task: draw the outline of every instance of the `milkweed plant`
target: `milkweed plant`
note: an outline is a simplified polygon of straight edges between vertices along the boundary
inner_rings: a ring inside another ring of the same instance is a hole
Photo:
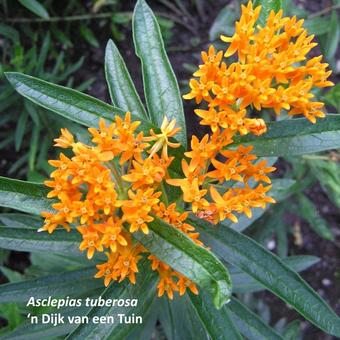
[[[340,120],[337,115],[325,114],[324,103],[316,100],[314,89],[333,86],[327,64],[322,61],[322,56],[309,57],[309,53],[317,44],[296,17],[284,17],[277,1],[243,5],[233,36],[220,36],[225,48],[219,51],[212,45],[200,54],[202,60],[189,83],[189,90],[182,98],[195,101],[195,112],[205,132],[192,135],[188,144],[182,100],[174,73],[168,60],[157,21],[145,1],[138,0],[133,17],[133,36],[136,52],[141,61],[147,110],[137,92],[121,55],[112,40],[106,45],[105,70],[112,106],[85,94],[19,73],[6,73],[8,80],[19,93],[33,102],[63,117],[88,127],[88,131],[74,133],[65,128],[55,140],[55,147],[60,148],[59,158],[48,162],[54,168],[44,185],[5,178],[0,179],[0,205],[45,218],[37,231],[25,225],[30,223],[29,215],[19,223],[18,214],[7,214],[7,224],[0,229],[0,244],[2,248],[42,253],[58,261],[73,260],[71,268],[34,279],[2,286],[0,293],[0,302],[26,302],[28,290],[41,299],[55,293],[59,296],[102,296],[108,298],[138,298],[138,306],[127,311],[127,315],[142,314],[153,326],[135,329],[136,325],[102,324],[99,336],[96,325],[74,325],[68,328],[40,326],[43,336],[55,335],[82,338],[120,339],[153,330],[157,319],[165,329],[178,327],[178,313],[191,320],[196,332],[212,339],[283,339],[282,335],[268,325],[232,293],[239,293],[236,273],[272,292],[312,323],[329,334],[340,335],[340,320],[326,303],[295,271],[291,258],[281,259],[242,232],[259,216],[253,212],[264,209],[289,196],[292,184],[279,179],[271,179],[275,157],[285,154],[296,155],[332,149],[340,144],[329,136],[340,131]],[[33,333],[39,326],[24,324],[12,332],[12,338]],[[113,315],[116,307],[93,307],[85,312],[91,315]],[[304,267],[308,257],[296,256],[294,260]],[[189,339],[191,333],[183,333],[180,338]],[[284,118],[275,121],[281,113]],[[184,329],[177,332],[191,332]]]

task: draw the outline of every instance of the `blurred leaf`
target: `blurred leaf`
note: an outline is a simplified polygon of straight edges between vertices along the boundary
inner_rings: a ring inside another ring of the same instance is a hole
[[[263,27],[265,25],[267,18],[272,10],[276,13],[281,9],[282,5],[281,0],[255,0],[254,3],[253,7],[255,8],[260,5],[262,6],[261,12],[259,18],[257,22],[259,24]]]
[[[51,43],[50,34],[48,31],[43,41],[38,58],[37,62],[35,66],[35,70],[36,70],[35,74],[40,75],[43,71],[46,61]]]
[[[21,146],[26,129],[26,125],[28,117],[28,115],[26,111],[24,111],[20,114],[15,131],[15,150],[18,151],[19,151]]]
[[[219,39],[220,35],[223,34],[228,36],[232,36],[234,33],[235,27],[234,29],[235,21],[238,19],[239,15],[238,11],[235,10],[234,5],[233,3],[227,5],[221,10],[211,26],[209,32],[209,37],[210,41],[213,41]]]
[[[319,36],[329,32],[331,28],[329,24],[329,19],[324,17],[314,17],[316,18],[306,19],[303,26],[308,32],[308,34],[313,34]]]
[[[181,131],[176,135],[176,139],[186,148],[187,142],[185,120],[182,101],[176,78],[166,53],[163,42],[158,23],[153,13],[144,0],[138,0],[134,10],[133,21],[133,39],[137,56],[141,59],[145,95],[147,106],[153,122],[159,127],[162,122],[165,115],[170,120],[175,118],[177,121],[177,126],[181,127]]]
[[[276,228],[277,249],[277,252],[278,256],[282,258],[287,256],[288,252],[288,233],[286,225],[282,225],[278,228]]]
[[[149,251],[162,261],[168,264],[175,270],[181,273],[197,284],[200,287],[207,290],[211,294],[216,308],[220,308],[229,300],[231,292],[231,281],[227,270],[219,260],[208,250],[196,244],[187,236],[171,225],[156,217],[154,221],[148,224],[150,231],[147,235],[140,233],[134,233],[133,237],[143,244]]]
[[[247,339],[252,340],[264,339],[269,340],[279,340],[283,338],[274,330],[270,327],[261,319],[253,312],[244,305],[238,300],[236,298],[232,298],[230,303],[226,307],[229,311],[232,321]]]
[[[0,269],[2,273],[7,279],[10,283],[20,282],[24,280],[24,278],[22,274],[9,268],[2,266]],[[13,301],[8,301],[11,302]]]
[[[329,196],[329,197],[333,202],[336,206],[340,208],[340,165],[335,162],[330,161],[316,160],[311,160],[307,162],[313,174],[318,180],[323,188]]]
[[[36,0],[18,0],[23,6],[33,13],[40,17],[44,19],[49,19],[49,15],[47,11],[41,3]]]
[[[36,155],[38,150],[38,146],[40,133],[40,126],[37,126],[35,125],[32,130],[31,138],[30,143],[29,156],[28,160],[29,164],[29,168],[32,172],[33,171],[35,167],[35,163]]]
[[[99,48],[99,43],[94,34],[92,30],[84,24],[81,24],[79,29],[80,33],[85,40],[91,45],[96,48]]]
[[[327,240],[334,241],[334,237],[326,221],[321,217],[312,201],[311,201],[303,194],[297,195],[297,199],[299,207],[296,211],[297,215],[300,216],[307,221],[313,230],[320,236]]]
[[[334,106],[337,110],[338,114],[340,111],[340,83],[338,83],[332,88],[328,91],[324,97],[324,98],[327,103],[328,104]]]
[[[8,326],[7,326],[9,330],[15,329],[23,320],[23,318],[17,305],[13,303],[10,303],[6,304],[0,305],[0,315],[7,320],[8,324]]]
[[[10,26],[1,23],[0,26],[0,35],[12,40],[15,43],[19,43],[19,32],[15,29]]]
[[[226,228],[218,224],[214,225],[208,222],[204,221],[193,215],[190,215],[189,220],[197,229],[206,245],[212,248],[214,252],[226,261],[236,266],[264,285],[269,290],[296,309],[298,312],[321,329],[333,335],[340,336],[340,324],[339,319],[327,304],[299,275],[284,264],[280,258],[265,249],[257,243],[248,237],[229,228]]]
[[[228,305],[223,306],[220,310],[217,310],[213,304],[210,297],[204,291],[200,291],[198,296],[188,292],[189,300],[204,326],[208,334],[210,339],[214,340],[216,339],[223,340],[227,340],[232,339],[238,340],[242,339],[242,338],[232,321],[230,317]]]
[[[299,334],[301,330],[301,324],[300,320],[294,320],[287,325],[283,333],[283,338],[286,340],[295,340],[299,339]]]
[[[134,85],[123,59],[118,49],[112,40],[109,41],[106,47],[105,58],[105,74],[111,98],[113,105],[118,105],[122,110],[133,112],[136,116],[144,119],[148,119],[148,115]]]
[[[254,146],[253,152],[258,156],[288,156],[305,154],[317,152],[325,150],[334,149],[340,147],[340,115],[334,114],[328,114],[325,118],[318,120],[317,124],[313,124],[304,118],[285,120],[269,123],[267,124],[268,128],[268,132],[260,136],[252,136],[248,135],[234,140],[233,148],[241,144]]]
[[[336,10],[333,10],[330,18],[329,25],[330,29],[325,39],[320,41],[320,45],[322,52],[324,56],[329,62],[333,62],[333,59],[336,53],[339,43],[340,31],[338,18]]]

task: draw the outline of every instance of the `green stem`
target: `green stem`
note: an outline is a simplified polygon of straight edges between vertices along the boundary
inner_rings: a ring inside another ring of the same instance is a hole
[[[324,156],[312,155],[303,155],[302,157],[303,159],[312,160],[323,160],[332,161],[328,156]]]
[[[113,174],[115,180],[118,186],[118,190],[120,194],[124,194],[124,187],[123,182],[121,176],[118,171],[114,162],[109,162],[111,163],[108,163],[112,174]]]
[[[164,202],[163,202],[166,206],[166,208],[169,204],[169,202],[168,197],[166,192],[166,188],[163,181],[161,183],[161,187],[162,195]]]
[[[308,16],[308,20],[309,19],[324,15],[333,10],[339,9],[340,8],[340,4],[335,4],[337,5],[330,6],[325,8],[318,12],[313,13]]]

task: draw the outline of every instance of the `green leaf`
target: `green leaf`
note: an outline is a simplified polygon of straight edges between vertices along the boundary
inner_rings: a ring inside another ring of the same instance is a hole
[[[234,267],[229,269],[234,287],[234,293],[245,293],[256,292],[261,291],[265,289],[265,287],[246,273]],[[316,257],[312,256],[305,255],[305,256],[302,255],[298,256],[290,256],[281,260],[290,268],[295,271],[300,272],[310,267],[316,263],[320,261],[320,259]]]
[[[228,36],[232,36],[234,34],[235,26],[235,22],[239,17],[239,13],[234,8],[234,4],[232,3],[227,5],[221,10],[211,26],[209,32],[209,37],[210,41],[213,41],[219,39],[220,35],[223,34]]]
[[[75,324],[71,324],[67,322],[69,315],[70,317],[82,315],[86,315],[90,307],[77,307],[79,308],[74,308],[62,309],[58,311],[65,317],[65,324],[59,324],[55,326],[51,323],[45,323],[31,324],[30,322],[26,322],[22,324],[11,332],[1,337],[1,340],[25,340],[48,339],[57,339],[59,337],[64,336],[74,330],[78,326]]]
[[[15,209],[24,212],[31,213],[39,216],[42,211],[52,211],[51,207],[52,199],[47,199],[46,197],[48,190],[43,185],[30,182],[23,181],[2,177],[0,177],[0,206]]]
[[[261,12],[259,18],[257,22],[259,24],[263,27],[265,25],[267,18],[272,10],[276,13],[282,8],[281,0],[255,0],[254,3],[253,7],[255,8],[260,5],[262,6]]]
[[[149,267],[148,261],[143,261],[141,265],[139,265],[139,274],[137,274],[136,283],[133,285],[127,280],[119,284],[115,283],[112,284],[107,288],[102,296],[103,299],[138,299],[138,303],[136,307],[115,306],[111,307],[93,307],[88,314],[87,314],[90,320],[94,317],[114,317],[114,323],[107,322],[103,324],[99,323],[95,324],[91,322],[88,324],[82,324],[71,334],[67,338],[67,340],[78,339],[103,339],[118,340],[123,339],[132,331],[135,326],[134,323],[127,324],[119,323],[118,314],[125,314],[126,318],[132,315],[138,316],[143,315],[149,311],[156,294],[156,275]]]
[[[303,118],[285,120],[268,123],[268,132],[261,136],[252,136],[248,135],[237,139],[233,145],[235,147],[241,144],[254,146],[253,152],[258,156],[291,156],[317,152],[332,149],[340,148],[340,115],[334,114],[328,114],[325,118],[321,119],[315,124],[310,123],[307,119]]]
[[[100,47],[99,43],[92,30],[84,24],[83,24],[81,25],[80,26],[80,33],[85,40],[94,47],[97,48],[98,48]]]
[[[20,38],[19,32],[15,29],[8,25],[2,24],[1,22],[0,27],[0,35],[12,40],[14,43],[18,43]]]
[[[177,81],[166,53],[159,26],[155,17],[152,11],[144,0],[138,0],[134,10],[133,21],[133,39],[137,56],[141,59],[143,77],[144,89],[148,110],[154,123],[160,126],[165,115],[169,119],[176,118],[178,126],[181,127],[181,131],[176,135],[177,140],[186,148],[187,143],[185,119],[182,102]]]
[[[224,227],[219,224],[215,225],[200,219],[195,216],[191,215],[188,221],[197,227],[197,231],[201,233],[201,237],[206,244],[223,259],[239,268],[262,284],[269,290],[296,309],[303,316],[322,330],[336,336],[340,336],[340,320],[327,304],[299,275],[282,262],[282,260],[270,252],[248,237],[229,228]]]
[[[47,11],[41,3],[40,3],[36,0],[18,0],[23,6],[33,13],[40,17],[44,19],[49,19],[49,15]]]
[[[294,320],[287,325],[283,333],[283,336],[285,340],[295,340],[300,338],[299,335],[299,334],[301,330],[301,325],[300,320]]]
[[[72,89],[50,83],[24,74],[14,72],[10,72],[5,75],[16,91],[33,102],[66,118],[86,126],[97,126],[99,118],[104,118],[111,122],[115,115],[124,116],[125,112],[117,108],[103,102],[97,99]]]
[[[274,329],[270,327],[260,318],[253,312],[244,305],[238,300],[236,298],[232,298],[230,303],[226,307],[229,311],[232,321],[246,338],[250,340],[266,339],[267,340],[278,340],[283,339]]]
[[[116,105],[122,109],[134,113],[136,117],[140,117],[143,119],[148,119],[148,115],[134,85],[123,59],[117,47],[112,40],[109,40],[106,47],[105,58],[105,73],[110,95],[113,105]]]
[[[231,320],[228,305],[223,306],[220,310],[216,310],[210,298],[204,291],[200,291],[199,295],[195,295],[191,293],[188,294],[189,300],[205,328],[208,334],[210,339],[215,340],[215,339],[224,340],[234,339],[237,340],[242,339],[242,337]]]
[[[325,17],[314,17],[316,18],[306,19],[304,23],[304,27],[308,32],[310,34],[314,34],[319,36],[326,33],[330,31],[329,19]]]
[[[301,194],[297,196],[299,208],[296,213],[308,222],[312,229],[320,236],[327,240],[334,241],[334,237],[326,221],[321,217],[312,201],[308,199],[305,195]]]
[[[38,150],[38,146],[40,133],[40,126],[34,126],[32,130],[32,133],[30,141],[29,158],[28,157],[29,167],[30,171],[33,171],[35,166],[35,164],[36,154]]]
[[[44,251],[63,254],[70,254],[74,256],[81,256],[79,249],[79,244],[81,240],[79,233],[68,233],[63,230],[56,230],[53,234],[49,234],[46,232],[42,232],[38,233],[37,230],[26,228],[16,227],[18,228],[0,226],[0,248],[9,249],[11,250],[32,252],[37,251]]]
[[[23,111],[20,115],[16,128],[15,133],[15,150],[18,151],[20,150],[24,135],[26,131],[26,127],[28,115],[27,112]]]
[[[307,162],[310,167],[310,169],[314,176],[320,183],[322,187],[326,192],[335,205],[340,208],[340,166],[337,162],[318,160],[311,160]]]
[[[143,323],[141,324],[136,324],[131,332],[130,332],[125,340],[148,339],[152,339],[155,329],[159,313],[160,300],[159,298],[155,298],[152,304],[143,316]]]
[[[190,302],[187,294],[180,296],[175,296],[171,301],[165,296],[160,299],[160,304],[159,319],[161,323],[162,330],[165,334],[167,340],[205,339],[207,338],[206,330],[204,328]]]
[[[338,83],[328,91],[324,97],[325,100],[327,104],[334,106],[336,108],[337,112],[340,112],[340,83]]]
[[[231,281],[227,270],[219,260],[209,251],[202,247],[197,245],[189,238],[177,229],[155,216],[155,220],[149,224],[150,233],[147,235],[140,233],[134,233],[133,236],[145,246],[151,253],[156,255],[160,260],[166,263],[179,272],[183,274],[202,288],[207,290],[213,297],[216,308],[220,308],[229,301],[231,290]]]
[[[337,12],[336,10],[333,10],[331,15],[330,17],[329,24],[330,30],[327,35],[324,41],[320,44],[321,46],[322,52],[327,60],[331,62],[332,62],[337,50],[338,46],[339,46],[340,30]]]
[[[82,294],[104,286],[102,280],[95,279],[94,275],[97,269],[93,268],[86,268],[84,269],[64,272],[53,275],[45,276],[30,280],[22,281],[24,282],[10,283],[1,285],[0,296],[0,303],[11,302],[21,302],[26,304],[32,296],[36,299],[48,298],[52,293],[55,298],[60,297],[64,298],[67,296],[81,296]]]

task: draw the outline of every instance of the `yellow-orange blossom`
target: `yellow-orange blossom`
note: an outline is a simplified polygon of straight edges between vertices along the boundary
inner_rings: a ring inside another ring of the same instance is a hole
[[[205,101],[209,108],[194,111],[202,119],[200,124],[209,126],[212,132],[200,139],[193,135],[191,142],[191,150],[186,152],[182,162],[183,178],[174,179],[169,176],[168,169],[174,159],[168,155],[168,148],[178,148],[180,144],[168,140],[178,132],[175,120],[169,122],[165,116],[159,133],[150,130],[150,137],[136,131],[141,122],[132,122],[130,112],[123,118],[116,116],[114,122],[108,126],[100,119],[99,129],[89,128],[92,138],[92,146],[77,142],[68,130],[62,129],[61,137],[56,140],[56,146],[72,149],[71,159],[61,152],[59,160],[49,161],[56,169],[45,183],[51,190],[47,197],[57,198],[58,202],[53,204],[54,212],[44,212],[45,224],[41,229],[52,233],[59,225],[70,231],[74,225],[82,237],[80,250],[86,250],[90,260],[96,252],[106,251],[107,262],[97,265],[98,271],[95,277],[103,277],[106,286],[112,280],[120,282],[126,278],[135,283],[138,263],[147,250],[131,236],[136,232],[149,233],[148,224],[157,216],[183,232],[199,245],[203,246],[194,227],[186,222],[188,212],[180,212],[175,203],[165,204],[162,200],[162,185],[166,183],[182,188],[184,202],[191,203],[191,211],[215,224],[227,218],[236,223],[238,214],[251,215],[251,208],[262,207],[275,200],[265,194],[271,189],[268,174],[276,169],[267,166],[265,160],[258,161],[256,155],[251,153],[252,147],[239,146],[235,149],[225,149],[232,144],[234,135],[251,133],[259,136],[267,130],[264,120],[247,116],[247,109],[273,108],[278,114],[282,107],[293,115],[301,113],[314,122],[316,116],[322,116],[320,103],[309,101],[312,97],[309,91],[313,85],[321,87],[332,85],[327,80],[326,64],[320,64],[320,58],[312,59],[303,66],[296,66],[295,63],[304,61],[304,56],[313,46],[297,19],[281,18],[282,14],[271,13],[264,28],[253,28],[259,13],[259,7],[254,10],[250,2],[247,7],[242,6],[242,17],[236,25],[235,35],[231,38],[221,38],[231,43],[224,55],[229,56],[237,52],[239,60],[228,66],[222,60],[223,52],[216,53],[212,46],[208,53],[202,52],[203,63],[195,74],[199,80],[190,80],[191,91],[185,98],[195,98],[198,103]],[[176,291],[182,296],[187,288],[197,295],[198,291],[193,282],[150,254],[151,268],[159,272],[158,295],[166,293],[171,299]],[[224,182],[236,184],[223,192],[215,185]]]

